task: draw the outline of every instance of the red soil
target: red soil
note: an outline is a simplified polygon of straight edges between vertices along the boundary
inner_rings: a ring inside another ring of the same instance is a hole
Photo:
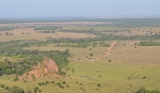
[[[43,61],[43,63],[38,63],[38,65],[33,67],[33,69],[27,73],[23,74],[19,79],[19,80],[28,79],[32,79],[44,77],[61,77],[57,74],[56,74],[58,71],[58,67],[55,62],[56,61],[51,60],[53,59],[45,58]]]

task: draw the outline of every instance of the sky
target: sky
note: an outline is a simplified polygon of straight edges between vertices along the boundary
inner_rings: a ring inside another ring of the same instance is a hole
[[[51,17],[49,18],[56,17],[102,17],[160,17],[160,0],[0,0],[0,18],[44,18]]]

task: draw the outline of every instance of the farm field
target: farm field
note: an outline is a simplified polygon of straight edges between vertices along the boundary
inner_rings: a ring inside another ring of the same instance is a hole
[[[160,60],[160,22],[154,19],[138,19],[119,19],[89,20],[84,20],[64,21],[42,22],[25,22],[19,23],[18,21],[14,23],[1,23],[0,26],[0,93],[9,93],[13,86],[17,86],[23,89],[27,93],[87,93],[136,93],[140,88],[144,88],[149,91],[160,90]],[[28,78],[27,76],[23,79],[18,79],[24,74],[30,74],[28,73],[33,70],[34,72],[42,70],[43,73],[39,73],[41,77],[37,78],[35,73],[31,75],[32,79]],[[52,59],[54,63],[48,63],[46,68],[40,64],[47,58]],[[57,72],[48,72],[44,74],[43,70],[44,71],[48,71],[54,68],[53,64],[59,67]],[[56,74],[55,77],[51,77],[50,74]]]

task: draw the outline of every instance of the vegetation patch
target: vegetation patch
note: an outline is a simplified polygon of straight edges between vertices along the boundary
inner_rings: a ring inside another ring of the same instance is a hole
[[[97,42],[91,43],[87,42],[89,43],[65,43],[57,44],[54,46],[59,47],[70,47],[79,48],[79,47],[83,48],[87,48],[89,46],[96,47],[98,45],[104,47],[109,47],[110,45],[110,44],[103,42],[101,42],[97,43],[99,42],[95,43]],[[91,49],[90,48],[90,50],[91,50]]]
[[[9,74],[7,75],[14,74],[22,74],[27,72],[31,70],[33,66],[37,65],[39,63],[37,62],[42,62],[42,60],[46,57],[53,59],[55,61],[59,68],[66,67],[68,63],[69,63],[68,58],[70,55],[68,50],[68,52],[64,51],[57,51],[59,50],[55,51],[51,50],[52,51],[46,51],[30,50],[23,50],[22,48],[25,46],[29,46],[30,44],[31,43],[26,43],[19,41],[13,41],[11,42],[3,43],[3,46],[1,46],[0,51],[0,55],[4,57],[4,56],[11,57],[21,58],[15,62],[11,60],[8,60],[7,57],[4,61],[0,62],[1,66],[0,64],[0,75]]]
[[[142,42],[138,45],[141,46],[160,46],[160,42],[154,42],[150,41],[148,42]]]

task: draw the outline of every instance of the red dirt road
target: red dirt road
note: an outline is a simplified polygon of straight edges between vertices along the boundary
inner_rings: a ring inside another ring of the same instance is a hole
[[[96,60],[98,60],[103,57],[108,56],[110,52],[116,43],[118,41],[113,41],[111,45],[108,49],[108,50],[104,55],[97,58]]]

